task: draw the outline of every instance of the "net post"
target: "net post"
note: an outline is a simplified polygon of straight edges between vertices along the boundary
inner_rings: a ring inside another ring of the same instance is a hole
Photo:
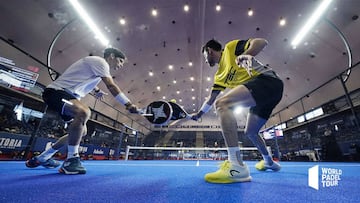
[[[130,148],[129,144],[128,146],[127,144],[125,156],[125,161],[129,160],[128,159]]]

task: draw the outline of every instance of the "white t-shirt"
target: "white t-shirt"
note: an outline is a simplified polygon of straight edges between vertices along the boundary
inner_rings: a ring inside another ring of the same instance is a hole
[[[76,96],[78,95],[80,98],[85,96],[95,88],[102,79],[100,77],[111,77],[110,73],[110,69],[108,64],[105,59],[98,56],[89,56],[79,60],[73,64],[62,74],[57,79],[46,87],[60,90],[64,90],[72,93]]]

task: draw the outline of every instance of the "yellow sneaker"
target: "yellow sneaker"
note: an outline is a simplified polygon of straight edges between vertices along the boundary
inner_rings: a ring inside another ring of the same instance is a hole
[[[220,169],[215,172],[206,174],[204,178],[207,182],[214,183],[227,183],[242,182],[246,182],[251,181],[251,177],[249,171],[249,170],[246,164],[244,164],[244,166],[235,165],[231,164],[231,162],[227,160],[226,160],[220,165]]]
[[[258,162],[255,166],[256,169],[260,171],[267,171],[265,170],[270,169],[274,171],[279,171],[281,168],[280,164],[277,162],[273,161],[273,164],[271,165],[272,166],[266,165],[264,160],[262,160]]]

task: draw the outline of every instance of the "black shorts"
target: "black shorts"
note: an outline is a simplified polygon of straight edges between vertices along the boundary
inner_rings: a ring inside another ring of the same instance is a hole
[[[282,97],[283,93],[283,82],[274,74],[274,76],[264,75],[260,75],[243,84],[249,89],[253,97],[256,102],[256,106],[250,108],[250,112],[259,116],[267,120],[270,116],[272,112],[275,107],[280,101]]]
[[[62,100],[64,99],[68,101],[75,99],[77,99],[76,97],[68,93],[63,90],[58,90],[50,88],[46,88],[43,93],[42,96],[44,102],[49,106],[47,107],[59,113],[63,120],[67,122],[72,120],[74,118],[73,117],[65,115],[63,115],[63,109],[65,102]]]

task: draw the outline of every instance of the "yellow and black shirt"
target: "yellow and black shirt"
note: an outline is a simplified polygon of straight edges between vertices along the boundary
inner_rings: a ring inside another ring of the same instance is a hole
[[[214,84],[212,88],[214,90],[223,90],[227,88],[233,88],[244,83],[252,78],[257,76],[272,69],[265,66],[258,61],[254,58],[251,71],[252,76],[249,75],[245,68],[238,66],[235,61],[236,57],[240,55],[249,48],[249,46],[251,39],[246,40],[233,40],[227,43],[224,48],[222,54],[220,61],[218,65],[218,69],[214,76]]]

